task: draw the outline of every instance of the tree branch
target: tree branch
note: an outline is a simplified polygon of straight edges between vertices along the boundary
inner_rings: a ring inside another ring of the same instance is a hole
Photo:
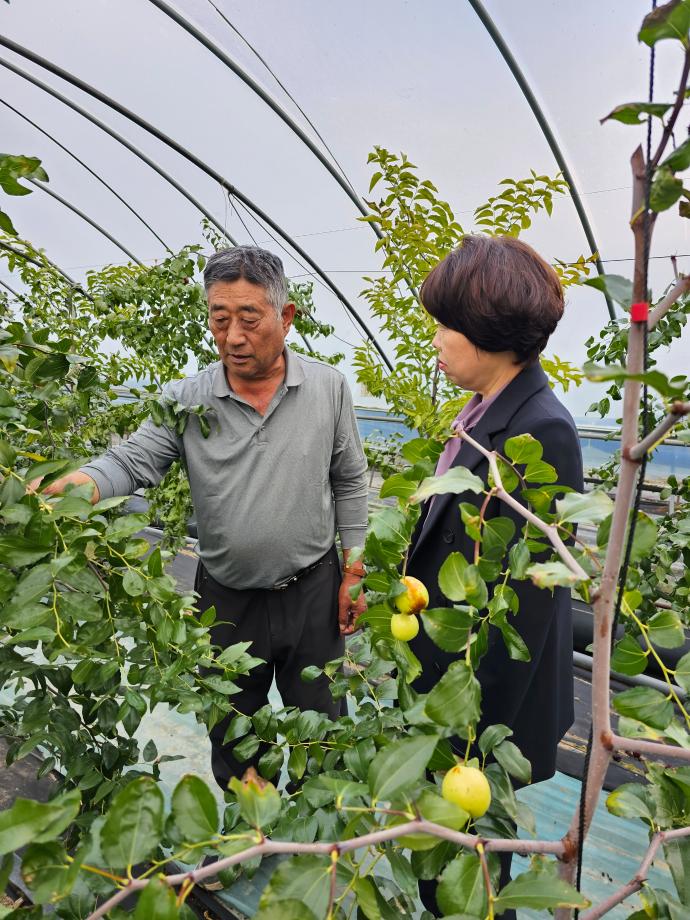
[[[652,863],[660,846],[670,840],[690,836],[690,826],[676,830],[660,832],[652,837],[647,851],[634,877],[626,885],[622,886],[597,906],[580,915],[580,920],[597,920],[613,908],[642,887],[646,880]]]
[[[690,276],[684,276],[679,279],[673,287],[656,306],[650,315],[648,321],[648,329],[651,331],[665,315],[682,295],[686,293],[690,290]]]
[[[669,413],[655,429],[638,443],[629,450],[628,455],[631,460],[639,460],[649,451],[653,449],[678,422],[684,416],[690,414],[690,402],[682,402],[678,401],[673,403]]]
[[[670,138],[683,105],[685,101],[685,92],[690,71],[690,48],[686,50],[683,68],[675,101],[671,114],[665,126],[657,149],[650,162],[650,175],[654,170],[658,164]]]
[[[626,751],[632,753],[649,754],[657,758],[665,758],[670,757],[682,760],[690,761],[690,750],[678,746],[640,739],[629,739],[612,733],[610,740],[613,746],[617,749]]]
[[[457,436],[466,441],[482,454],[488,461],[495,485],[494,493],[497,497],[516,511],[526,520],[544,533],[568,569],[581,580],[587,581],[591,578],[572,555],[560,536],[555,526],[547,524],[512,496],[505,488],[498,468],[496,451],[489,451],[467,433],[462,427],[458,427]]]
[[[423,819],[414,819],[403,824],[386,827],[374,832],[342,841],[304,843],[264,840],[240,852],[194,870],[167,876],[164,880],[171,887],[185,883],[194,884],[232,866],[252,859],[258,856],[311,854],[322,855],[342,854],[354,850],[384,843],[414,833],[426,833],[476,851],[481,846],[485,852],[514,852],[524,856],[535,853],[563,856],[564,846],[561,840],[532,840],[483,838],[450,829]],[[88,916],[87,920],[100,920],[115,906],[132,893],[146,887],[150,878],[132,879],[129,884],[118,891]]]

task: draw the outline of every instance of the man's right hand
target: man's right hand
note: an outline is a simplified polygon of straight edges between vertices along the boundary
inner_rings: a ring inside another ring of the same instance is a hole
[[[67,485],[78,485],[89,484],[93,486],[94,490],[91,499],[92,504],[96,504],[100,498],[100,494],[97,486],[94,480],[86,474],[80,471],[76,471],[58,479],[52,482],[42,490],[42,494],[47,495],[51,495],[63,492]],[[27,488],[29,492],[38,492],[43,477],[40,477],[32,481]]]

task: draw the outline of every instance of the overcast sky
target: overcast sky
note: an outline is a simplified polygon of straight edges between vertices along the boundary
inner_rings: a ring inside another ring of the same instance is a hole
[[[367,153],[377,144],[408,154],[423,176],[432,179],[469,230],[473,208],[496,191],[499,180],[558,169],[548,147],[511,74],[473,10],[462,0],[349,0],[337,3],[320,0],[215,0],[238,30],[256,47],[317,126],[361,195],[368,189]],[[179,141],[224,175],[290,232],[353,300],[362,288],[361,276],[379,268],[371,229],[357,223],[354,206],[314,157],[256,95],[215,58],[147,0],[14,0],[0,6],[2,32],[103,90]],[[609,272],[631,275],[629,156],[645,131],[612,123],[601,126],[598,120],[620,102],[646,100],[649,54],[635,36],[650,3],[633,0],[486,0],[485,4],[527,76],[558,137],[581,191],[604,261]],[[1,96],[74,150],[134,205],[173,248],[200,239],[199,213],[163,180],[90,123],[16,76],[0,67]],[[0,105],[0,149],[41,157],[53,188],[105,226],[144,262],[163,256],[161,244],[116,200],[63,152],[16,115]],[[114,246],[41,192],[9,202],[16,228],[77,277],[90,267],[124,260]],[[222,190],[187,162],[105,107],[2,48],[0,56],[22,65],[121,131],[184,184],[243,243],[251,240],[228,206]],[[205,0],[177,0],[176,8],[205,31],[303,124],[299,113],[258,60]],[[565,317],[548,349],[579,364],[585,359],[583,342],[607,320],[604,299],[591,289],[570,289]],[[575,259],[588,248],[571,200],[564,198],[523,237],[548,258]],[[655,99],[669,102],[681,68],[681,45],[664,41],[657,55]],[[652,256],[690,253],[687,222],[665,214],[658,223]],[[359,334],[333,295],[316,286],[317,315],[336,325],[339,336],[353,343]],[[598,391],[591,385],[564,397],[573,412],[580,415]],[[652,261],[651,282],[658,292],[671,278],[671,262],[660,258]],[[687,371],[687,359],[677,347],[671,357],[672,370]],[[301,276],[305,270],[285,256],[287,274]],[[251,221],[248,227],[259,243],[268,239]],[[678,259],[681,270],[690,268],[689,258]]]

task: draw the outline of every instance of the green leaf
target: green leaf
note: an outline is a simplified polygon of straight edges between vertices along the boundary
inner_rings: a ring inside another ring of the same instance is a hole
[[[512,909],[518,910],[523,909],[544,910],[564,907],[585,908],[591,903],[574,888],[563,880],[556,877],[549,872],[530,870],[514,878],[499,894],[495,902],[495,910],[498,915],[505,910]]]
[[[543,461],[537,461],[527,465],[523,474],[526,481],[539,484],[551,484],[558,482],[558,473],[555,467],[548,463]]]
[[[426,788],[422,792],[415,804],[422,817],[426,820],[454,830],[460,830],[466,826],[470,817],[466,811],[456,804],[448,801],[431,788]],[[438,843],[438,838],[430,834],[416,833],[398,837],[397,844],[402,847],[414,851],[434,848]],[[407,818],[402,817],[394,819],[393,824],[407,823]]]
[[[671,106],[669,103],[632,102],[616,106],[608,115],[601,119],[602,123],[608,120],[615,120],[627,125],[637,125],[646,123],[647,119],[639,117],[642,115],[650,115],[654,117],[662,118]]]
[[[17,236],[17,232],[8,214],[0,209],[0,229],[6,233],[11,236]]]
[[[566,494],[562,499],[556,501],[556,506],[558,519],[564,523],[568,522],[598,524],[613,512],[614,503],[604,490],[593,490],[586,493],[571,492]]]
[[[260,746],[260,739],[254,734],[248,735],[238,744],[233,749],[234,756],[241,762],[243,762],[251,758],[258,750]]]
[[[658,528],[654,521],[645,513],[640,511],[637,516],[630,560],[634,563],[645,559],[656,545],[658,533]]]
[[[396,473],[389,477],[384,481],[378,496],[382,499],[389,497],[399,497],[406,500],[412,496],[417,488],[417,483],[406,478],[403,473]]]
[[[372,879],[365,876],[355,876],[353,888],[356,897],[359,910],[368,920],[382,920],[382,915],[378,904],[376,888]]]
[[[257,766],[260,774],[264,779],[272,780],[281,768],[284,760],[284,754],[282,748],[276,745],[270,747],[260,758]]]
[[[21,872],[23,880],[30,890],[32,899],[35,903],[44,904],[55,902],[67,896],[75,883],[80,867],[80,862],[76,860],[70,861],[63,846],[57,842],[31,844],[23,854]]]
[[[180,916],[175,891],[161,878],[153,877],[139,896],[134,914],[134,920],[176,920]]]
[[[194,843],[212,839],[218,830],[218,807],[215,797],[208,787],[199,777],[187,774],[180,780],[172,794],[171,811],[171,816],[183,840],[188,843]]]
[[[650,793],[649,787],[636,783],[628,783],[620,786],[608,795],[606,799],[606,806],[609,812],[617,816],[625,818],[640,818],[650,821],[654,821],[654,810]]]
[[[446,598],[452,601],[461,601],[465,600],[466,592],[463,578],[463,574],[469,565],[462,554],[458,552],[452,552],[444,561],[439,571],[438,579],[440,588]]]
[[[683,184],[681,179],[677,178],[669,168],[660,166],[656,170],[651,184],[649,200],[651,211],[661,212],[670,208],[681,196],[683,192]]]
[[[242,817],[251,827],[260,828],[272,824],[280,814],[281,802],[279,793],[272,784],[258,777],[254,778],[250,776],[243,780],[233,777],[230,782],[230,788],[236,795]]]
[[[141,574],[134,569],[128,569],[125,573],[122,580],[122,585],[126,593],[131,596],[139,596],[143,594],[146,588],[146,584]]]
[[[508,545],[515,535],[515,523],[508,517],[496,517],[485,521],[482,536],[482,557],[491,560],[501,561],[505,556]]]
[[[464,467],[460,466],[452,468],[440,476],[428,477],[422,481],[411,500],[417,502],[423,501],[433,495],[450,493],[459,494],[469,491],[478,494],[484,491],[484,484],[481,479]]]
[[[677,662],[675,673],[675,680],[686,692],[690,693],[690,653],[687,653]]]
[[[372,516],[370,520],[370,532],[380,541],[391,543],[403,550],[408,543],[409,533],[409,525],[405,514],[397,508],[386,507]]]
[[[109,542],[118,542],[136,533],[149,524],[147,515],[143,514],[131,514],[119,517],[112,521],[108,526],[104,534],[104,539]]]
[[[633,676],[644,672],[647,664],[647,657],[640,646],[634,638],[626,634],[621,640],[616,643],[611,660],[611,667],[612,671],[622,674]]]
[[[690,5],[684,0],[672,0],[658,7],[646,16],[638,34],[638,39],[651,47],[658,41],[666,39],[677,39],[687,46],[688,31],[690,27]]]
[[[613,697],[612,704],[615,711],[620,715],[630,717],[652,728],[665,729],[670,723],[673,717],[673,704],[660,692],[648,687],[635,687],[620,693]]]
[[[497,745],[493,750],[493,755],[495,759],[503,768],[510,775],[527,784],[531,782],[531,762],[521,753],[519,749],[513,742],[505,740]]]
[[[76,789],[58,797],[47,803],[42,803],[22,798],[17,798],[11,808],[0,812],[0,855],[13,852],[29,843],[39,843],[46,842],[60,835],[76,818],[80,808],[80,794]]]
[[[425,714],[438,724],[452,727],[463,737],[467,737],[467,730],[479,720],[481,693],[480,686],[471,667],[464,661],[454,661],[428,695],[425,707]]]
[[[671,610],[666,610],[656,613],[648,622],[649,638],[655,646],[663,648],[676,648],[682,646],[685,641],[685,635],[683,625],[678,614]]]
[[[604,275],[595,275],[595,277],[584,279],[583,284],[597,289],[607,294],[625,309],[629,309],[632,302],[633,294],[633,289],[632,282],[625,277],[613,274],[606,274]]]
[[[673,150],[659,166],[666,167],[674,172],[683,171],[690,168],[690,139],[687,139]]]
[[[664,845],[663,852],[670,869],[681,903],[687,905],[690,901],[690,841],[687,837],[680,839],[667,841]]]
[[[583,370],[587,378],[595,382],[604,382],[610,380],[623,380],[630,379],[645,383],[663,396],[675,399],[682,398],[687,387],[687,378],[679,375],[670,379],[660,371],[652,370],[637,374],[629,374],[625,368],[614,365],[603,366],[590,363],[584,365]]]
[[[108,811],[101,833],[101,847],[104,856],[110,866],[119,869],[139,863],[151,855],[160,842],[163,831],[163,818],[164,802],[162,793],[155,781],[148,777],[140,777],[130,783],[116,795]]]
[[[389,801],[398,797],[417,783],[422,776],[439,739],[437,735],[419,735],[390,743],[377,753],[370,765],[368,773],[368,783],[372,798],[378,801]]]
[[[301,779],[305,771],[307,763],[307,748],[303,745],[298,745],[292,749],[288,762],[288,772],[292,781],[297,781]]]
[[[430,850],[415,852],[411,853],[411,867],[417,878],[427,880],[436,878],[444,867],[452,857],[456,849],[454,845],[448,841],[443,841]]]
[[[561,562],[552,562],[548,563],[537,563],[528,567],[527,572],[534,584],[540,588],[552,589],[558,586],[572,586],[578,584],[581,580],[577,575],[573,573]]]
[[[530,434],[523,434],[507,439],[504,445],[504,452],[510,460],[517,464],[527,464],[541,459],[543,452],[542,444]]]
[[[12,468],[16,459],[16,452],[9,442],[0,439],[0,464],[8,468]]]
[[[520,540],[511,547],[509,554],[509,564],[512,577],[520,579],[525,576],[531,558],[529,548],[524,540]]]
[[[436,893],[437,904],[445,916],[457,913],[467,917],[483,920],[487,912],[487,895],[480,858],[476,854],[461,853],[445,867],[441,875]]]
[[[487,727],[482,733],[478,742],[480,750],[486,757],[495,747],[507,738],[513,733],[511,729],[504,725],[498,724]]]
[[[421,614],[422,623],[427,634],[438,647],[447,652],[460,652],[465,648],[470,634],[474,618],[471,607],[456,607],[446,608],[434,608],[425,610]]]
[[[35,541],[19,535],[0,536],[0,557],[5,565],[12,567],[23,567],[33,564],[50,553],[52,548],[37,546]]]
[[[303,901],[290,898],[285,900],[280,900],[260,909],[254,916],[253,920],[317,920],[316,916],[306,905]]]
[[[281,920],[285,920],[284,908],[286,901],[301,902],[318,918],[323,918],[327,911],[330,892],[330,877],[335,868],[328,857],[306,855],[293,857],[280,863],[271,878],[261,897],[260,904],[260,912],[257,916],[266,920],[270,915],[262,913],[273,907],[281,912],[275,915]],[[303,910],[294,916],[302,920],[309,915]]]

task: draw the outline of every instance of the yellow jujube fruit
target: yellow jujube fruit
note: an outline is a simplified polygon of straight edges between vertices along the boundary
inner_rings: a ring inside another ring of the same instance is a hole
[[[395,638],[404,641],[409,641],[417,635],[419,631],[419,624],[418,619],[414,614],[398,613],[391,616],[390,626],[392,634]]]
[[[483,773],[477,768],[458,764],[447,772],[442,782],[442,796],[449,801],[455,803],[466,811],[475,819],[482,817],[488,809],[491,801],[491,791],[488,781]]]
[[[404,576],[399,580],[406,588],[406,592],[399,595],[394,599],[394,604],[399,613],[404,614],[415,614],[428,607],[429,601],[429,595],[426,586],[418,579],[412,576]]]

